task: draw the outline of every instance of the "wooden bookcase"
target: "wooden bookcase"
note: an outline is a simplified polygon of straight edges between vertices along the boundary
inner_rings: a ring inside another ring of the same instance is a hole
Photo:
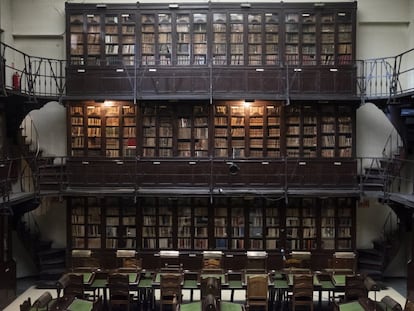
[[[71,104],[68,110],[68,121],[71,125],[69,147],[72,156],[94,156],[109,157],[134,156],[136,152],[136,121],[137,119],[135,107],[132,103],[119,102],[115,103],[105,103],[85,102],[81,104]]]
[[[70,198],[68,244],[73,249],[140,249],[149,251],[161,249],[196,250],[218,249],[231,251],[250,250],[266,250],[273,251],[278,249],[319,251],[352,250],[355,246],[355,214],[356,198],[289,198],[288,203],[276,198],[261,199],[257,198],[228,197],[214,198],[213,203],[207,198],[141,198],[136,202],[131,198],[107,197],[100,199],[94,197]]]
[[[72,156],[76,157],[97,156],[110,158],[142,156],[148,158],[206,158],[212,155],[218,158],[280,158],[284,156],[291,158],[350,158],[354,157],[355,115],[356,107],[344,104],[323,104],[309,103],[305,105],[293,104],[285,107],[280,102],[257,101],[247,104],[242,101],[219,101],[210,107],[207,103],[201,102],[172,104],[168,103],[143,103],[139,107],[127,102],[114,102],[109,106],[101,103],[89,102],[71,104],[68,109],[68,121],[70,125],[68,147]]]
[[[164,98],[168,94],[187,94],[195,90],[204,96],[216,91],[215,98],[227,98],[228,91],[240,98],[252,97],[259,92],[267,95],[283,95],[287,89],[265,81],[273,75],[274,79],[285,77],[287,70],[291,76],[298,75],[289,92],[300,94],[306,93],[314,96],[319,92],[335,95],[337,91],[355,96],[355,89],[348,77],[354,73],[356,25],[356,3],[322,3],[323,7],[309,3],[252,3],[249,8],[243,7],[238,3],[212,3],[208,5],[197,3],[183,3],[172,9],[168,3],[112,4],[101,5],[66,3],[67,25],[67,52],[69,63],[68,94],[108,94],[117,95],[117,89],[136,97],[136,90],[141,94],[150,95],[151,99]],[[260,89],[251,86],[253,68],[270,75],[258,73]],[[189,69],[198,70],[196,75],[189,73]],[[89,82],[87,88],[81,87],[85,80]],[[125,89],[133,81],[136,85]],[[203,79],[213,79],[208,84]],[[184,88],[179,84],[188,82]],[[224,76],[217,79],[217,75]]]

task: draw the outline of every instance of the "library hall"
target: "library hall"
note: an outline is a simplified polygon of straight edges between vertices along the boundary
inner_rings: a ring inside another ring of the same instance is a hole
[[[414,0],[287,0],[283,1],[181,0],[172,3],[164,0],[0,0],[0,310],[9,311],[122,311],[414,311],[414,35]]]

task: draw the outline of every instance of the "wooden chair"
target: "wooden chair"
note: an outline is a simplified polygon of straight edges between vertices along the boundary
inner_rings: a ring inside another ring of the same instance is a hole
[[[404,307],[404,311],[414,311],[414,302],[412,301],[408,298],[407,299]]]
[[[20,304],[20,311],[30,311],[32,306],[31,305],[31,299],[30,297],[25,300],[24,300],[22,304]]]
[[[246,307],[249,311],[254,308],[260,308],[266,311],[268,310],[268,276],[263,274],[259,274],[261,275],[256,275],[248,276],[247,280],[246,299]]]
[[[68,274],[67,277],[67,281],[63,282],[62,280],[62,284],[63,292],[65,296],[72,296],[76,297],[80,299],[85,299],[83,276],[82,274]]]
[[[354,301],[359,299],[360,298],[367,298],[368,296],[368,291],[366,287],[364,282],[365,278],[361,275],[346,275],[345,278],[344,302]]]
[[[160,283],[160,310],[162,311],[166,305],[171,306],[172,310],[176,309],[177,304],[181,304],[182,300],[182,285],[183,279],[182,274],[164,273],[166,274],[161,274]]]
[[[302,306],[307,306],[312,311],[313,311],[314,307],[313,294],[314,290],[313,279],[313,275],[309,274],[298,274],[293,276],[293,285],[291,301],[292,301],[292,311],[295,311],[297,307]]]
[[[108,278],[109,298],[109,302],[110,310],[112,310],[112,307],[116,305],[123,305],[127,307],[127,310],[130,310],[130,307],[133,301],[133,295],[130,294],[129,287],[129,277],[125,274],[121,274],[115,273],[113,274],[109,274]]]
[[[212,295],[216,300],[221,298],[221,280],[220,278],[212,277],[208,277],[206,278],[201,278],[200,287],[201,301],[209,295]]]
[[[336,252],[333,254],[332,263],[332,269],[333,273],[338,273],[336,272],[354,274],[356,273],[357,258],[355,253],[353,252]]]
[[[32,308],[34,307],[36,311],[37,310],[49,310],[49,306],[52,300],[52,294],[51,296],[50,292],[45,292],[34,302]]]
[[[136,256],[137,252],[133,250],[117,250],[116,255],[117,260],[118,258],[118,271],[137,271],[137,272],[142,270],[142,258],[137,258]]]
[[[202,271],[207,271],[209,272],[214,271],[221,272],[223,268],[222,258],[224,254],[220,251],[204,251],[203,254],[203,258]]]

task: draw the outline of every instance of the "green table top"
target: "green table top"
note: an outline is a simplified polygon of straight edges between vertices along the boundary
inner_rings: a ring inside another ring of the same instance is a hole
[[[189,289],[194,288],[192,289],[197,289],[198,287],[198,285],[197,280],[184,280],[183,287],[184,288]]]
[[[340,304],[339,306],[339,310],[342,311],[365,311],[365,310],[361,304],[357,301],[352,301],[352,302]]]
[[[335,286],[345,286],[345,281],[346,275],[340,274],[334,274],[333,276],[332,274],[332,279]]]
[[[94,302],[81,299],[75,299],[69,306],[67,309],[67,310],[72,311],[88,311],[92,310],[93,306],[93,303]]]
[[[225,302],[221,301],[220,306],[220,311],[242,311],[244,307],[240,304],[228,302]],[[201,310],[201,302],[199,301],[195,302],[183,304],[180,305],[180,311],[197,311]]]

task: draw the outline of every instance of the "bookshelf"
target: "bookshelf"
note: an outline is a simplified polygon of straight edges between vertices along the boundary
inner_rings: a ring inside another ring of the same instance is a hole
[[[285,46],[284,50],[285,54],[285,62],[289,65],[294,66],[299,65],[299,18],[300,14],[295,12],[296,13],[289,13],[291,12],[285,14]]]
[[[337,47],[337,53],[338,57],[337,62],[338,66],[349,65],[352,63],[353,57],[353,15],[351,12],[343,10],[344,11],[338,11],[336,16],[337,20],[337,34],[338,38]]]
[[[145,251],[164,249],[193,250],[203,250],[212,249],[238,251],[253,250],[261,250],[276,251],[281,249],[331,252],[335,250],[352,250],[355,246],[355,218],[356,198],[343,197],[327,198],[306,197],[302,198],[289,198],[287,203],[279,198],[218,197],[212,202],[207,198],[200,197],[162,198],[151,197],[141,198],[136,202],[132,198],[110,197],[101,198],[91,197],[71,197],[69,201],[68,234],[68,245],[73,249],[141,249]]]
[[[85,18],[83,13],[78,13],[74,14],[71,14],[68,16],[69,22],[70,37],[69,40],[69,63],[74,66],[81,66],[85,65],[85,45],[84,33],[85,35],[84,28]]]
[[[265,120],[264,122],[265,111],[265,107],[262,105],[255,105],[251,104],[248,108],[248,128],[247,128],[249,140],[249,153],[248,153],[250,157],[263,157],[264,145],[264,128]]]
[[[345,158],[353,156],[353,148],[352,150],[353,142],[353,135],[354,131],[353,128],[353,124],[354,116],[351,107],[339,105],[338,108],[338,131],[337,129],[338,137],[338,154],[337,156]]]
[[[248,24],[247,29],[247,41],[248,61],[248,65],[263,65],[262,55],[263,57],[263,49],[262,42],[264,41],[263,34],[263,24],[262,17],[263,17],[261,13],[254,14],[247,14],[247,20]]]
[[[192,64],[196,66],[199,65],[208,65],[208,34],[207,13],[193,13],[192,16],[193,23],[192,40],[193,44],[192,45],[192,53],[193,57]]]
[[[192,209],[191,198],[184,198],[179,200],[179,205],[177,209],[177,226],[178,230],[177,231],[177,247],[179,250],[184,249],[193,249],[192,240],[193,235],[194,237],[193,229],[194,227],[193,222],[193,218],[195,221],[195,216]]]
[[[302,109],[303,120],[302,135],[302,139],[301,143],[302,145],[302,156],[305,158],[313,158],[317,157],[317,153],[318,149],[317,150],[318,130],[318,116],[317,111],[315,111],[314,107],[310,106],[303,106]]]
[[[316,36],[316,17],[315,13],[304,12],[300,15],[301,21],[301,34],[300,38],[301,44],[301,64],[304,66],[315,66],[317,63],[317,59]]]
[[[235,250],[245,249],[246,247],[245,243],[246,225],[246,220],[243,205],[244,205],[243,198],[230,198],[231,202],[232,201],[229,205],[233,207],[230,210],[230,225],[231,229],[230,240],[230,249]]]
[[[280,54],[279,31],[279,13],[264,13],[265,24],[264,28],[265,34],[265,51],[264,49],[265,57],[265,65],[280,65]]]
[[[281,237],[280,233],[281,231],[282,208],[280,201],[272,200],[265,200],[264,204],[265,210],[265,218],[266,246],[266,250],[272,250],[282,248]]]
[[[321,249],[327,250],[331,250],[335,249],[336,226],[336,222],[335,211],[336,203],[334,198],[327,198],[321,200]]]
[[[281,120],[280,121],[281,110],[281,106],[275,103],[266,104],[266,118],[267,130],[266,128],[267,139],[266,143],[267,157],[272,157],[277,158],[281,156],[281,143],[280,145],[281,137],[281,130],[280,126]]]
[[[193,198],[194,210],[194,249],[201,250],[210,248],[209,247],[209,202],[207,198]]]
[[[190,38],[190,14],[186,13],[180,13],[176,15],[176,30],[177,36],[176,51],[177,65],[181,66],[182,65],[190,65],[190,49],[192,45]]]
[[[92,102],[86,102],[83,104],[77,104],[71,105],[68,109],[68,120],[71,124],[69,131],[70,138],[69,143],[69,147],[71,155],[76,157],[89,156],[103,156],[111,158],[124,156],[127,157],[135,156],[136,148],[136,112],[135,107],[131,104],[123,102],[113,102],[109,105]]]
[[[218,199],[217,205],[214,209],[214,236],[213,234],[214,240],[214,248],[218,250],[224,250],[229,248],[228,239],[228,226],[229,222],[228,209],[226,205],[227,201],[224,197],[223,199]]]
[[[301,156],[300,144],[301,140],[301,118],[300,111],[301,111],[299,106],[290,106],[286,108],[285,129],[285,144],[286,148],[285,152],[287,157],[296,158]]]
[[[168,65],[172,65],[172,52],[173,54],[172,47],[172,15],[168,13],[158,13],[157,18],[158,16],[158,28],[157,26],[158,33],[156,36],[156,42],[158,42],[158,51],[159,65],[163,66]]]
[[[330,158],[335,157],[335,153],[336,147],[335,149],[337,139],[335,134],[337,131],[336,120],[337,120],[334,106],[321,106],[321,123],[320,132],[321,158]]]
[[[141,62],[143,66],[150,65],[155,65],[155,41],[156,43],[155,34],[155,14],[142,14],[141,17]]]
[[[249,227],[249,249],[256,250],[260,250],[264,248],[263,240],[264,238],[264,216],[262,207],[253,207],[248,210],[249,216],[249,223],[248,221]]]
[[[227,56],[227,13],[213,13],[212,34],[212,59],[213,65],[228,65]]]
[[[331,12],[329,13],[322,13],[321,15],[320,22],[321,24],[319,33],[320,37],[320,64],[322,65],[331,66],[335,65],[335,60],[336,56],[335,49],[335,13]]]
[[[244,14],[240,13],[229,13],[229,25],[230,31],[229,29],[230,34],[229,35],[230,39],[229,44],[229,54],[230,60],[229,64],[232,66],[240,66],[244,65],[245,60],[244,59],[245,54],[244,51],[244,44],[245,40],[244,35]]]
[[[86,40],[87,44],[86,46],[87,58],[87,62],[86,62],[88,66],[97,66],[101,64],[101,46],[102,42],[101,37],[101,16],[98,14],[87,14],[86,17]]]

